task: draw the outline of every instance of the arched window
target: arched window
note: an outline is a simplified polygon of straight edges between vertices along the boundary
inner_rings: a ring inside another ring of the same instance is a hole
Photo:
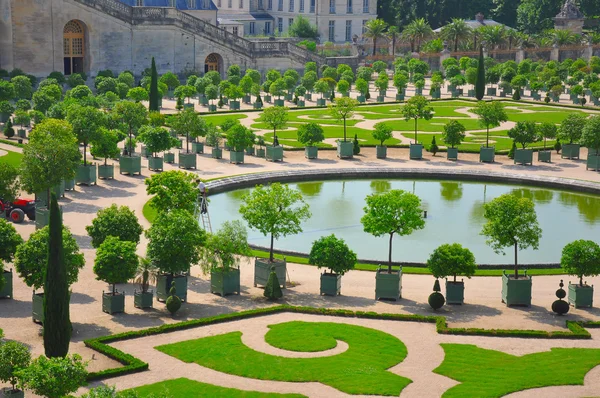
[[[82,24],[77,21],[71,20],[65,26],[63,32],[64,75],[69,75],[73,73],[81,73],[84,71],[84,67],[83,63],[85,54],[85,33]]]

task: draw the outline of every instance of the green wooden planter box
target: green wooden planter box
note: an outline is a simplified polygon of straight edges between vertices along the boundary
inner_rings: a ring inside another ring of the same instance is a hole
[[[186,110],[189,109],[194,109],[194,104],[192,103],[184,103],[184,108],[182,108]]]
[[[192,142],[192,152],[194,152],[196,154],[203,154],[204,152],[204,143],[202,142]]]
[[[72,180],[65,180],[64,183],[65,190],[67,190],[71,191],[75,189],[76,182],[75,179],[70,179]]]
[[[445,286],[446,288],[446,304],[457,304],[462,305],[464,302],[464,282],[454,282],[446,280]]]
[[[305,107],[305,101],[303,100],[298,100],[297,107],[301,108]]]
[[[318,147],[314,146],[309,146],[305,147],[305,158],[310,159],[314,159],[318,158]]]
[[[285,93],[284,99],[287,101],[292,101],[293,97],[293,94],[289,93],[287,93],[286,95]]]
[[[243,164],[244,162],[244,152],[242,151],[239,152],[235,151],[231,150],[233,151],[230,151],[230,163],[237,164]]]
[[[254,102],[253,105],[253,109],[262,109],[262,103],[256,102]]]
[[[327,273],[323,273],[320,277],[320,295],[325,295],[336,296],[341,294],[341,281],[342,275]]]
[[[171,287],[171,283],[168,283],[168,279],[170,279],[170,275],[163,274],[159,274],[157,277],[156,296],[158,301],[166,301],[169,295],[169,291]],[[187,289],[188,277],[185,275],[176,275],[171,278],[175,283],[176,295],[183,301],[187,301]]]
[[[27,138],[26,130],[24,129],[18,129],[17,132],[17,136],[20,138]]]
[[[338,140],[337,143],[337,157],[341,159],[349,159],[353,158],[353,147],[354,145],[352,141],[346,141]]]
[[[12,390],[12,387],[7,387],[0,389],[0,398],[25,398],[24,391],[20,390]]]
[[[111,315],[115,313],[121,313],[125,312],[125,293],[117,293],[113,296],[112,292],[108,293],[103,292],[102,299],[102,311]]]
[[[561,158],[575,159],[579,159],[580,157],[580,145],[578,144],[563,144],[562,147],[561,154]]]
[[[255,154],[255,150],[254,146],[249,146],[251,147],[247,147],[245,150],[246,155],[253,156]]]
[[[283,146],[279,145],[277,146],[267,146],[266,149],[266,160],[275,162],[276,161],[283,161]]]
[[[163,158],[159,157],[150,157],[148,160],[148,167],[150,170],[157,171],[163,171],[164,167]]]
[[[171,130],[170,133],[170,135],[174,138],[178,138],[177,132],[175,130]]]
[[[141,148],[141,156],[145,158],[146,158],[151,155],[148,151],[146,146],[142,145]]]
[[[265,152],[266,152],[265,148],[258,148],[256,151],[256,156],[262,158],[266,157],[265,156]]]
[[[141,175],[141,157],[137,156],[124,156],[119,159],[120,174],[126,174],[133,175],[136,173]]]
[[[508,306],[514,305],[519,306],[531,306],[532,288],[532,280],[531,276],[524,275],[520,275],[518,279],[514,279],[514,275],[508,275],[504,270],[502,277],[502,301]]]
[[[223,97],[222,100],[225,105],[227,105],[229,103],[229,99],[225,97]]]
[[[226,140],[224,143],[224,146],[223,146],[226,151],[230,151],[231,149],[231,148]]]
[[[434,99],[440,99],[441,97],[441,92],[438,88],[438,90],[432,90],[430,94],[433,100]],[[403,101],[403,98],[402,99]]]
[[[3,273],[4,283],[5,281],[4,285],[0,291],[0,298],[14,298],[13,295],[13,274],[12,270],[4,270]]]
[[[358,98],[356,99],[360,102],[358,103],[365,103],[366,101],[366,97],[364,95],[360,95],[356,97]]]
[[[586,161],[586,170],[590,170],[589,169],[593,170],[600,171],[600,155],[590,154],[589,154]]]
[[[385,101],[385,97],[383,96],[377,96],[376,101],[380,103],[384,102]]]
[[[458,149],[456,148],[447,148],[447,159],[450,160],[458,160]]]
[[[380,265],[376,273],[376,278],[375,299],[377,300],[381,299],[396,300],[402,298],[402,267],[392,267],[392,273],[388,273],[388,268]]]
[[[222,158],[222,154],[223,150],[220,148],[212,148],[211,155],[212,158],[216,159],[220,159]]]
[[[318,107],[322,107],[326,106],[326,99],[322,98],[318,99],[317,100],[317,105]]]
[[[575,96],[572,100],[572,103],[575,105],[579,105],[580,103],[580,98],[576,97]]]
[[[396,101],[404,101],[405,97],[405,95],[403,94],[396,94]],[[363,97],[363,103],[364,101],[364,95]],[[359,100],[360,102],[360,99]]]
[[[229,102],[229,106],[230,110],[240,110],[240,101],[235,100],[233,100]]]
[[[233,268],[226,272],[222,271],[211,271],[211,293],[215,293],[220,295],[223,297],[227,295],[234,294],[240,294],[240,270],[237,268]]]
[[[282,99],[275,99],[274,102],[274,106],[280,106],[280,107],[284,106],[285,101]]]
[[[505,91],[500,91],[499,96],[500,97],[505,98],[506,96],[506,95]]]
[[[514,153],[514,164],[518,163],[524,165],[528,164],[532,166],[533,160],[533,150],[529,149],[516,149]]]
[[[196,154],[191,152],[189,153],[180,152],[179,155],[179,162],[178,164],[179,168],[190,169],[196,169],[196,164],[197,158]]]
[[[33,293],[32,298],[32,318],[35,323],[43,324],[44,318],[44,310],[43,306],[44,298],[44,292],[40,293]]]
[[[209,104],[208,106],[209,110],[209,112],[216,112],[217,110],[217,106],[213,104]]]
[[[199,100],[200,104],[204,106],[208,105],[208,99],[203,95],[199,95]]]
[[[487,147],[481,146],[480,149],[480,157],[479,161],[482,162],[489,162],[493,163],[495,160],[495,147],[491,146],[492,147]]]
[[[413,160],[418,160],[422,159],[423,145],[421,144],[412,144],[411,142],[409,150],[409,158]]]
[[[245,95],[243,98],[243,102],[246,104],[250,104],[251,102],[251,96],[249,95]]]
[[[44,227],[48,225],[49,221],[49,212],[47,208],[36,205],[35,214],[35,226],[36,230]]]
[[[268,259],[255,258],[254,277],[254,286],[256,287],[259,285],[265,286],[267,284],[269,276],[271,271],[271,267],[275,266],[275,270],[279,283],[283,290],[286,286],[286,260],[281,260],[275,259],[273,263],[270,263]]]
[[[474,89],[469,89],[467,92],[467,96],[470,97],[474,98],[476,94]]]
[[[175,161],[175,155],[174,153],[166,152],[168,153],[164,153],[164,162],[169,164],[173,164]]]
[[[308,91],[304,96],[305,100],[312,101],[312,93],[308,93]]]
[[[99,165],[98,168],[98,178],[103,179],[114,179],[114,165]]]
[[[272,96],[268,95],[265,95],[264,98],[265,101],[270,103],[272,100]]]
[[[77,184],[82,184],[89,185],[96,184],[97,180],[97,168],[96,164],[86,165],[79,165],[77,171],[75,180]]]
[[[571,284],[569,281],[568,292],[568,302],[576,308],[585,307],[593,307],[593,294],[594,292],[593,285],[591,286],[586,284],[582,286],[578,284]]]
[[[135,291],[134,294],[134,307],[142,309],[151,308],[153,308],[153,292],[151,291],[144,293],[140,291],[140,292]]]
[[[344,92],[343,94],[342,92],[342,97],[349,97],[349,92]]]
[[[61,180],[61,183],[56,185],[51,189],[51,193],[54,193],[57,197],[57,199],[64,197],[65,193],[65,182]],[[39,204],[40,205],[45,206],[49,205],[48,204],[47,192],[42,192],[34,194],[37,202],[38,200]]]
[[[421,88],[416,88],[415,91],[415,95],[423,96],[422,95],[423,89]]]
[[[0,123],[6,123],[10,117],[11,115],[8,113],[0,113]]]
[[[538,161],[541,162],[545,162],[550,163],[551,161],[551,156],[552,152],[550,151],[538,151]]]
[[[385,159],[387,156],[387,147],[384,145],[376,145],[376,158],[379,159]]]

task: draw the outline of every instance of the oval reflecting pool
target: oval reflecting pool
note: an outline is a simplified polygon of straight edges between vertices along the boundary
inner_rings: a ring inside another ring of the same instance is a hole
[[[394,236],[393,261],[425,262],[433,250],[441,244],[458,242],[472,250],[479,264],[508,264],[513,261],[512,248],[508,248],[505,256],[496,254],[485,242],[485,237],[479,234],[485,221],[483,214],[483,204],[504,193],[511,193],[534,200],[539,222],[543,232],[538,251],[524,250],[519,253],[519,263],[559,263],[563,245],[577,239],[588,239],[600,241],[600,196],[553,190],[510,185],[453,181],[399,180],[349,180],[345,181],[320,181],[289,184],[303,193],[305,200],[310,206],[312,217],[304,223],[303,233],[279,239],[274,248],[308,253],[314,240],[333,233],[345,240],[361,259],[387,260],[388,237],[376,237],[364,232],[360,222],[367,195],[397,189],[413,192],[421,198],[423,209],[428,212],[424,229],[407,236]],[[242,196],[252,189],[241,189],[211,196],[209,209],[213,229],[217,229],[226,220],[242,219],[239,210]],[[270,239],[256,230],[249,230],[249,243],[267,247]]]

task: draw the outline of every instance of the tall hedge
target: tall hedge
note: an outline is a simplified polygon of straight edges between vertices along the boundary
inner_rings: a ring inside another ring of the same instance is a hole
[[[151,78],[149,94],[149,110],[150,112],[154,111],[159,112],[159,99],[160,95],[158,89],[158,76],[154,56],[152,59],[151,74]]]

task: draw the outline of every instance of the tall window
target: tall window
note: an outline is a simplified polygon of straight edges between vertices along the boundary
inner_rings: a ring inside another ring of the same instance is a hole
[[[263,10],[264,9],[264,5],[263,0],[258,0],[258,8],[259,10]]]
[[[272,10],[273,6],[273,0],[268,0],[267,7],[268,10]]]
[[[136,6],[141,7],[143,6],[143,0],[136,0]]]
[[[278,18],[278,29],[279,33],[282,33],[283,31],[283,18]]]
[[[366,23],[369,21],[367,20],[362,20],[362,34],[364,34],[366,30]]]
[[[243,0],[239,0],[239,8],[242,9],[244,8],[244,4]]]
[[[249,34],[255,34],[255,22],[250,22],[249,25]]]
[[[308,12],[313,13],[315,12],[315,1],[317,0],[310,0],[310,11]]]
[[[264,31],[265,35],[270,34],[271,32],[271,23],[270,21],[266,21],[264,25]]]
[[[228,8],[232,8],[232,0],[228,0]]]
[[[335,6],[335,0],[330,0],[329,2],[330,14],[334,14],[336,13]]]
[[[236,26],[232,28],[232,33],[237,36],[238,34],[238,27]]]
[[[335,40],[335,21],[329,21],[328,36],[329,36],[328,38],[330,42],[334,42]]]
[[[218,8],[221,8],[222,6],[222,1],[220,0],[218,0],[218,5],[217,3]]]
[[[191,9],[195,9],[196,7],[196,0],[188,0],[187,2],[188,4],[188,8]]]
[[[278,11],[283,11],[283,0],[278,0]]]
[[[176,6],[175,1],[177,0],[170,0],[169,2],[169,6],[174,8]]]
[[[346,20],[345,37],[345,41],[347,42],[351,42],[352,40],[352,21],[350,20]]]
[[[363,0],[363,13],[369,13],[369,0]]]
[[[289,0],[289,12],[294,12],[295,4],[294,5],[294,0]]]
[[[299,12],[302,13],[304,12],[304,0],[299,0]]]
[[[289,18],[288,21],[288,30],[293,24],[294,20],[293,18]]]
[[[352,14],[353,12],[353,1],[351,0],[347,0],[347,12],[348,14]]]

